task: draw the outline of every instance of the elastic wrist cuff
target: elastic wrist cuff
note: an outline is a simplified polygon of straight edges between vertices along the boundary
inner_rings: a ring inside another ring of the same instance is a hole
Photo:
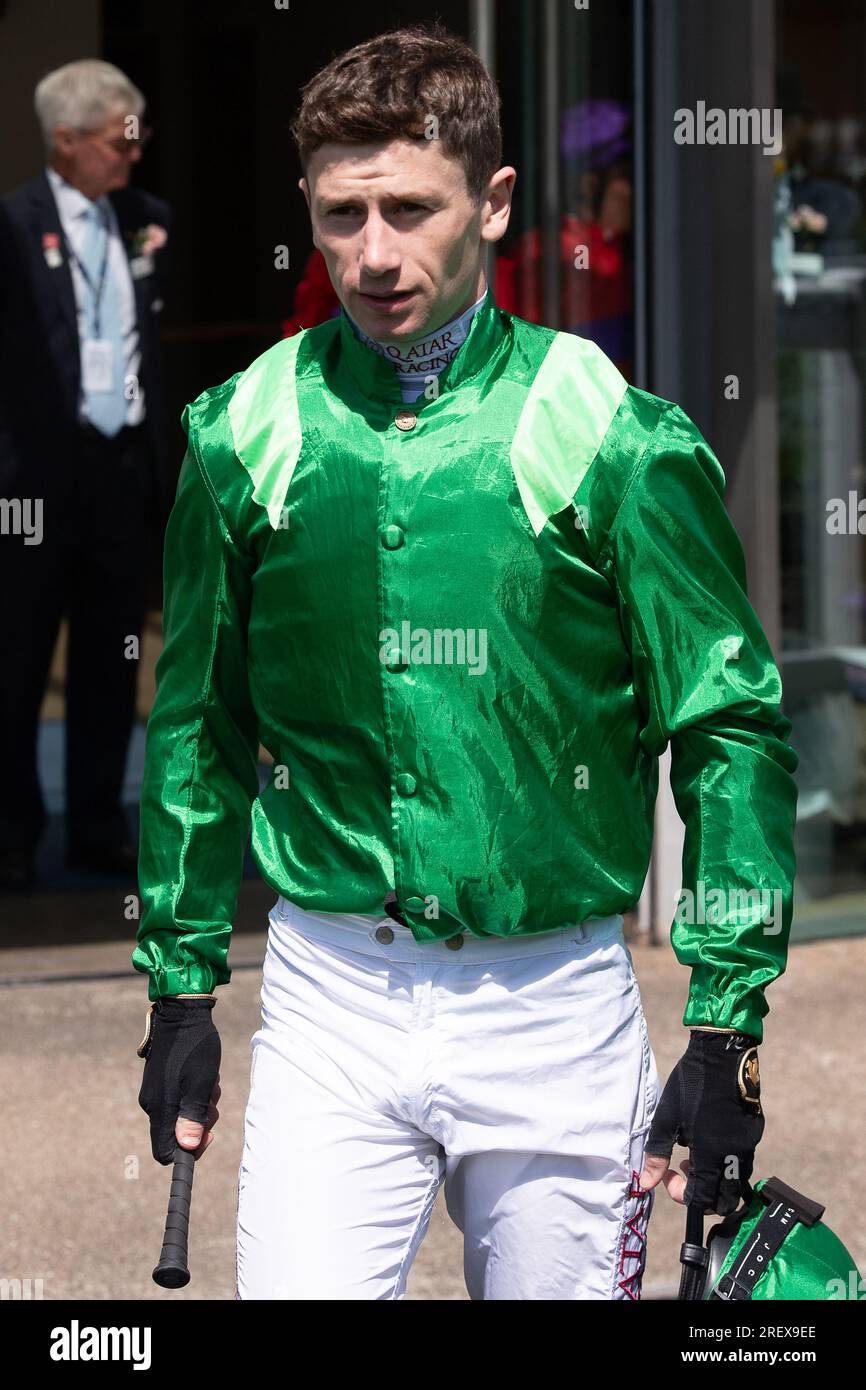
[[[149,997],[152,1000],[158,997],[170,995],[188,995],[194,993],[212,993],[217,981],[213,970],[207,964],[195,962],[181,967],[175,966],[164,967],[153,971],[150,976]]]

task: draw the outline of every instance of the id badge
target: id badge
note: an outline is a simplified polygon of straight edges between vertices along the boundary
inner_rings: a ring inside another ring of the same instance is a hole
[[[114,351],[112,341],[104,339],[86,339],[83,344],[82,359],[82,384],[85,394],[111,392],[114,385]]]
[[[133,280],[146,277],[150,275],[154,272],[155,266],[154,257],[147,255],[141,255],[130,259],[129,264]]]

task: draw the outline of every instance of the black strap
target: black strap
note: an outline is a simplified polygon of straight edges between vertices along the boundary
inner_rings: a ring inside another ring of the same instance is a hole
[[[821,1220],[826,1209],[824,1205],[806,1197],[776,1177],[772,1177],[763,1184],[760,1195],[766,1202],[778,1200],[786,1202],[796,1209],[798,1220],[807,1226],[812,1226]]]
[[[765,1272],[770,1262],[798,1221],[807,1226],[811,1226],[822,1217],[825,1207],[801,1194],[774,1176],[765,1182],[757,1194],[767,1205],[729,1272],[720,1278],[710,1296],[711,1300],[744,1301],[751,1299],[756,1285]]]

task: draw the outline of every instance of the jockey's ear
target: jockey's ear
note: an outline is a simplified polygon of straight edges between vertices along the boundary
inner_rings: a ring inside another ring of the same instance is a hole
[[[319,245],[316,236],[315,225],[312,217],[311,200],[309,185],[305,177],[301,177],[298,182],[298,186],[302,192],[306,201],[311,220],[312,236],[313,243],[318,249]]]

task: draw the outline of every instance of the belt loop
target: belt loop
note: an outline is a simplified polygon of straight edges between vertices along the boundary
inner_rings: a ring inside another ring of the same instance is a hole
[[[578,927],[579,934],[578,940],[582,943],[586,942],[589,938],[588,932],[585,923],[581,922]]]

